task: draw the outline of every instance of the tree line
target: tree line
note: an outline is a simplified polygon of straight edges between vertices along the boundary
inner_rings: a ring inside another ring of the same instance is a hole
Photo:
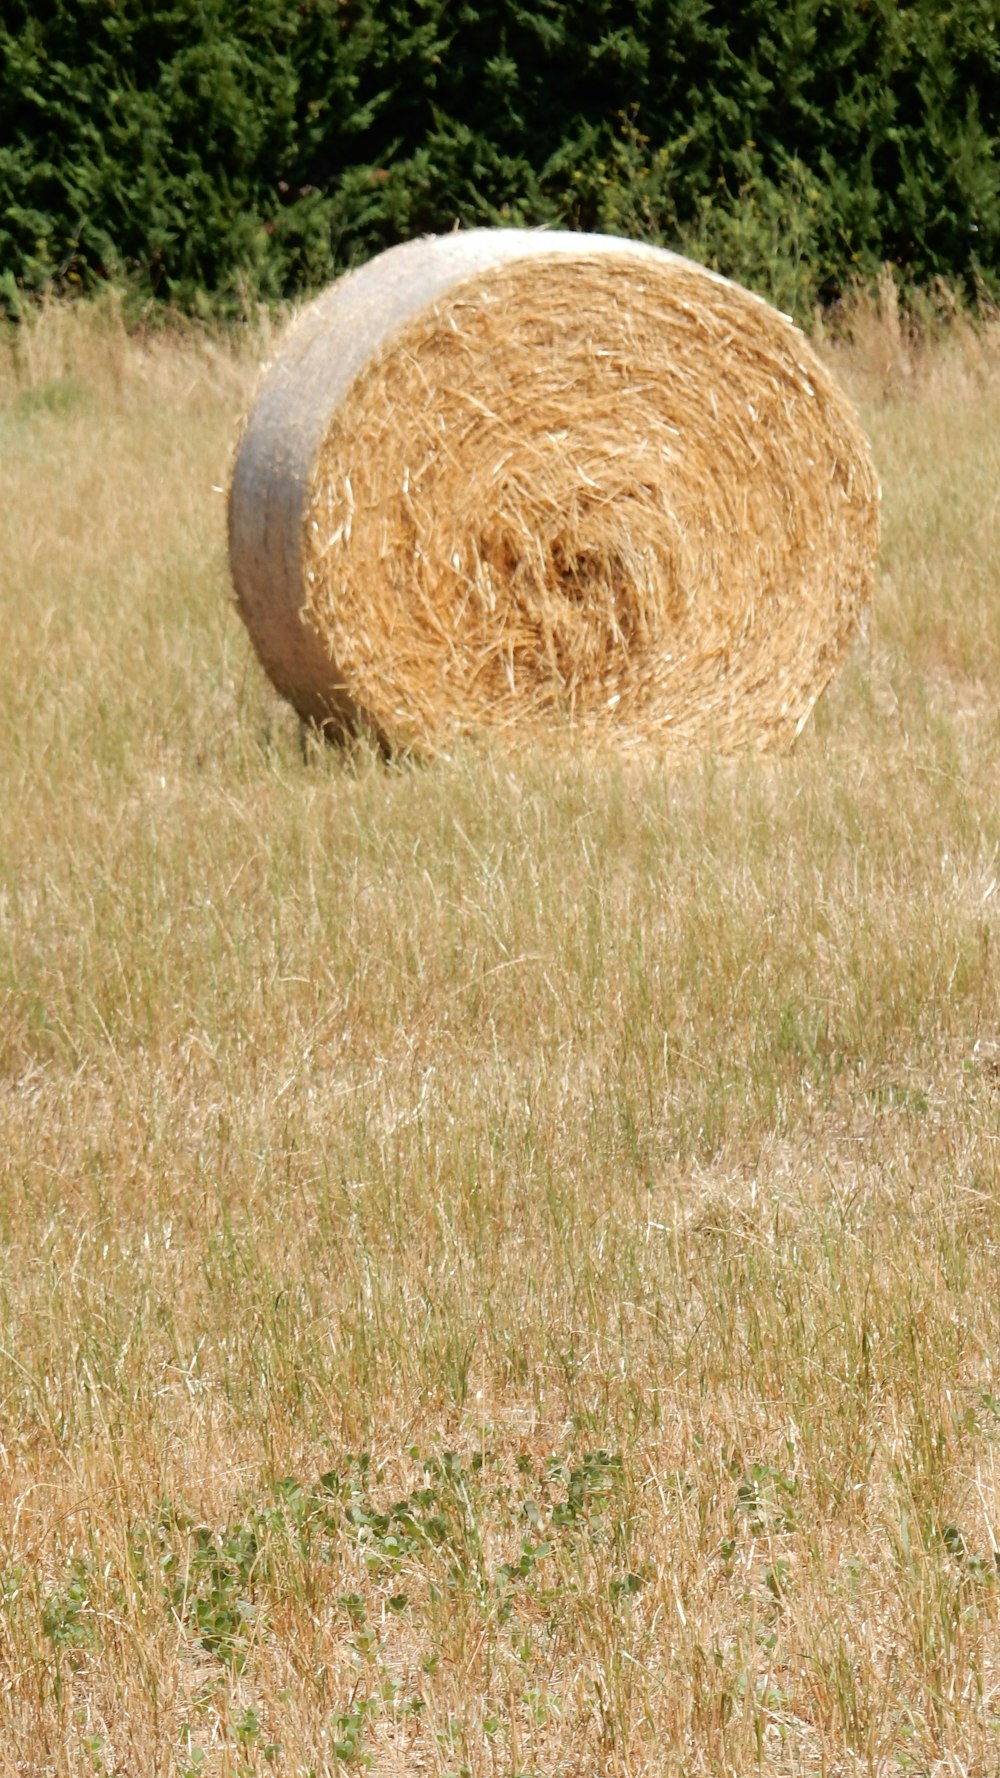
[[[5,0],[0,25],[0,298],[13,312],[32,293],[124,280],[140,294],[200,312],[225,312],[310,289],[397,239],[461,225],[548,225],[626,233],[681,249],[802,312],[892,263],[904,281],[996,289],[1000,276],[1000,13],[987,0],[691,0],[533,0]]]

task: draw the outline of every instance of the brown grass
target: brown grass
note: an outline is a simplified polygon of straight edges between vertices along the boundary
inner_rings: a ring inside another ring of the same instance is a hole
[[[499,1774],[990,1773],[996,1769],[1000,1512],[998,1081],[1000,346],[995,330],[956,325],[931,347],[862,314],[855,345],[827,349],[861,407],[885,484],[883,578],[866,654],[853,658],[789,757],[688,765],[467,745],[419,771],[314,746],[269,689],[227,599],[223,488],[233,433],[268,342],[127,338],[113,311],[49,311],[0,363],[3,799],[0,833],[0,1774],[318,1774]]]

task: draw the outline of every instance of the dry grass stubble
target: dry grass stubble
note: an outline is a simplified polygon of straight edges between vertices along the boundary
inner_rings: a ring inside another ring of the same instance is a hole
[[[885,312],[836,363],[861,402],[885,486],[884,584],[870,642],[787,761],[685,769],[465,748],[419,772],[301,747],[225,604],[222,495],[228,449],[261,345],[126,337],[113,313],[52,311],[1,368],[5,794],[0,858],[0,1773],[329,1774],[367,1755],[376,1773],[994,1772],[1000,1705],[997,1628],[1000,1521],[996,1155],[1000,1108],[997,984],[1000,349],[988,328],[917,350]]]

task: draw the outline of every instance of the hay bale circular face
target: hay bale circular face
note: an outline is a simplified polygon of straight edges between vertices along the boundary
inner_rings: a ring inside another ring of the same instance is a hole
[[[230,555],[238,604],[267,673],[303,716],[336,730],[369,727],[389,746],[431,750],[461,731],[561,726],[630,743],[648,739],[672,754],[695,746],[768,748],[792,740],[844,654],[872,588],[878,537],[878,487],[867,444],[848,404],[799,331],[759,298],[675,255],[610,237],[508,231],[477,231],[406,243],[342,279],[298,316],[264,378],[238,452],[230,498]]]

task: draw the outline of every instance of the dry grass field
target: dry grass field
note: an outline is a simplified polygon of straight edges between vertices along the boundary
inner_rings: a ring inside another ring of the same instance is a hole
[[[861,407],[884,482],[883,581],[870,635],[787,759],[705,763],[670,777],[653,761],[473,746],[421,769],[307,745],[259,673],[227,595],[223,483],[265,337],[129,336],[111,306],[45,313],[0,352],[0,725],[0,1776],[37,1778],[322,1778],[345,1769],[434,1778],[700,1778],[706,1774],[997,1774],[1000,1765],[1000,328],[956,326],[929,345],[906,343],[888,312],[857,314],[852,345],[824,348]]]

